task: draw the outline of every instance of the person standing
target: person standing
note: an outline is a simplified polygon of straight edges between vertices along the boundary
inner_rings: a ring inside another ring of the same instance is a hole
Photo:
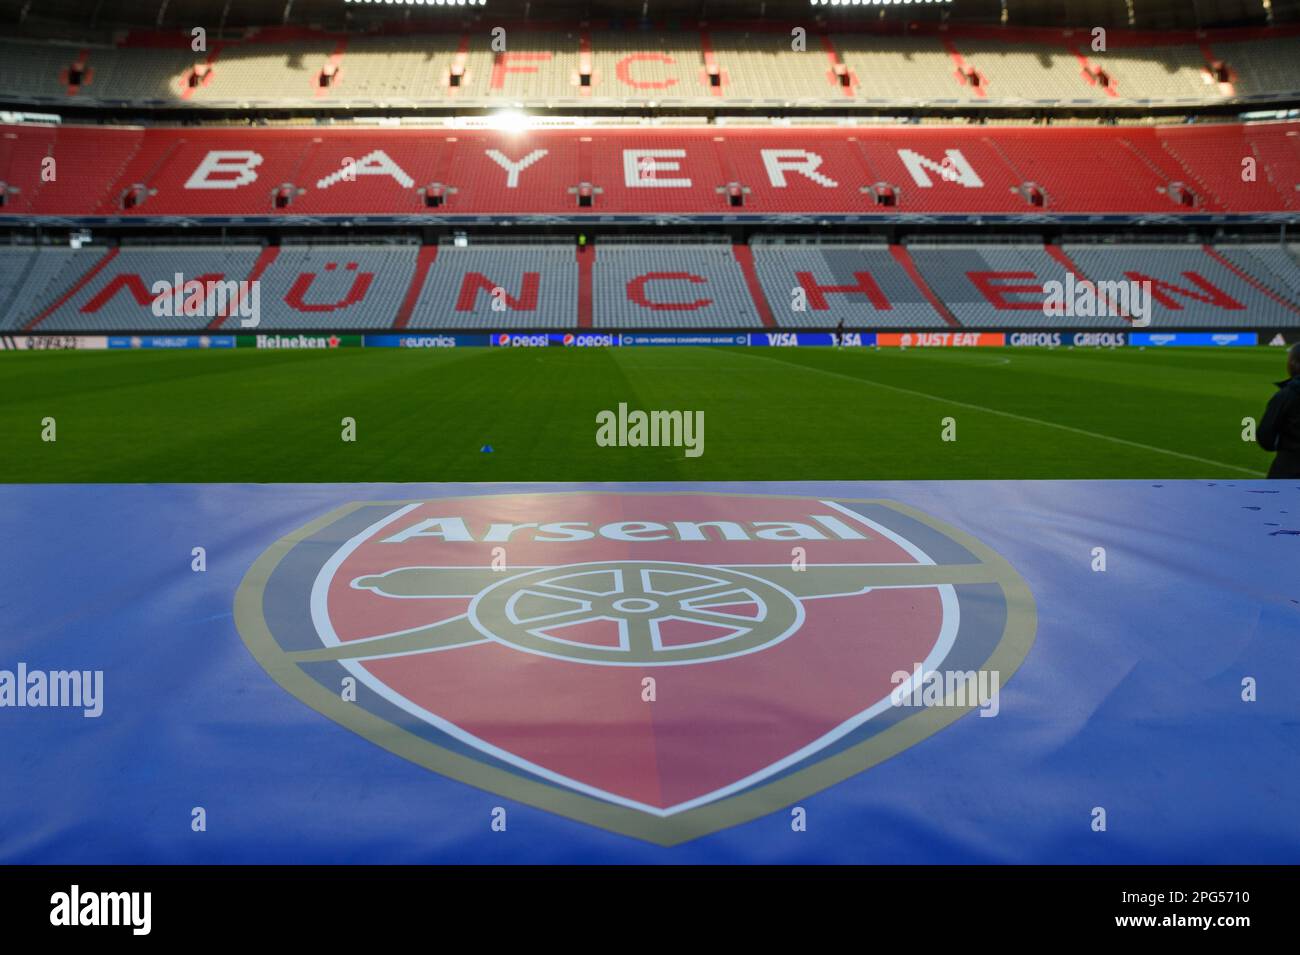
[[[1300,343],[1296,343],[1289,350],[1287,365],[1289,379],[1276,383],[1278,390],[1269,402],[1257,429],[1257,443],[1266,451],[1277,452],[1267,477],[1274,479],[1300,479]]]

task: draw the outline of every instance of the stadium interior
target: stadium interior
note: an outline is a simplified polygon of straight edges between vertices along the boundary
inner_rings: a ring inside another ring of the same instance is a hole
[[[0,575],[0,923],[19,931],[109,926],[78,913],[148,907],[162,936],[264,942],[448,930],[544,925],[583,906],[672,940],[736,928],[854,920],[923,945],[928,926],[1027,938],[1124,926],[1286,926],[1284,880],[1300,860],[1300,641],[1300,0],[0,0]],[[592,884],[542,871],[534,865],[588,865]],[[753,874],[781,867],[770,905]]]
[[[1053,318],[1043,307],[1046,283],[1151,283],[1153,322],[1163,329],[1285,329],[1300,324],[1300,249],[1286,234],[1300,207],[1300,2],[1072,2],[1067,11],[1015,0],[949,3],[571,4],[290,2],[281,7],[236,0],[134,3],[69,4],[2,0],[0,17],[0,331],[7,335],[236,332],[241,322],[237,289],[216,309],[157,309],[156,283],[183,277],[213,286],[260,284],[260,328],[346,332],[457,331],[1125,329],[1134,319],[1120,308]]]

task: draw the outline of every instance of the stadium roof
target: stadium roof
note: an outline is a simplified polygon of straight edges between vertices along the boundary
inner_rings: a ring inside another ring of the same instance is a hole
[[[1099,26],[1161,29],[1294,22],[1300,20],[1300,0],[917,0],[880,6],[872,0],[818,0],[701,0],[483,0],[445,0],[444,6],[429,0],[173,0],[0,0],[0,24],[21,23],[28,28],[106,29],[124,25],[187,28],[203,25],[231,28],[288,23],[361,28],[375,20],[497,17],[504,19],[563,20],[645,17],[653,21],[765,19],[790,20],[819,17],[862,21],[949,20],[956,22],[1088,27]]]

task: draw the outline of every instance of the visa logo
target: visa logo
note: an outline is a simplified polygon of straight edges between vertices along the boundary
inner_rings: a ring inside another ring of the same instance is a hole
[[[795,346],[799,345],[796,333],[767,333],[768,346]]]

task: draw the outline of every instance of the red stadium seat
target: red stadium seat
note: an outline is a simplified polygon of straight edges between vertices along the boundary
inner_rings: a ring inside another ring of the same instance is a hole
[[[563,215],[577,208],[626,215],[714,215],[721,204],[759,214],[1021,214],[1027,204],[1057,214],[1088,213],[1123,215],[1168,212],[1171,206],[1215,212],[1281,213],[1297,209],[1300,156],[1294,145],[1300,122],[1161,127],[881,127],[870,132],[836,128],[540,129],[517,133],[407,129],[106,129],[99,127],[0,127],[15,156],[1,173],[22,193],[22,214],[66,216],[138,213],[146,191],[149,216],[408,215],[449,208],[452,194],[457,215]],[[41,183],[41,161],[57,140],[58,183]],[[1243,158],[1258,166],[1253,178],[1242,177]],[[277,184],[293,188],[268,201]],[[138,185],[133,203],[118,201]]]

